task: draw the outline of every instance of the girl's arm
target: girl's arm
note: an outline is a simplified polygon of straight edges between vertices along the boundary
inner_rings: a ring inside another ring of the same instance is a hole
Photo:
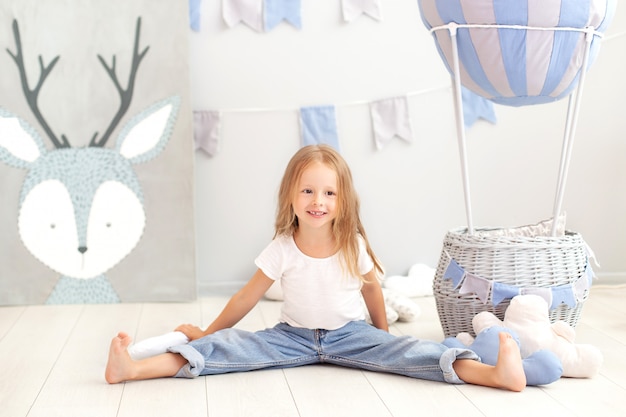
[[[388,331],[388,325],[386,315],[384,300],[381,287],[374,269],[364,276],[365,282],[362,287],[361,291],[371,319],[374,326],[382,330]]]
[[[219,330],[232,327],[240,321],[257,303],[273,283],[275,281],[267,277],[259,268],[246,285],[233,295],[218,317],[203,331],[196,326],[188,324],[180,325],[175,329],[184,333],[191,341],[215,332]]]

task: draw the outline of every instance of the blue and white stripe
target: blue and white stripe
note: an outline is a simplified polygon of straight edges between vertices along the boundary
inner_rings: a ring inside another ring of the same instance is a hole
[[[545,103],[558,100],[569,95],[577,84],[586,47],[586,27],[593,31],[590,49],[589,66],[594,61],[599,49],[601,35],[605,31],[613,16],[617,0],[418,0],[423,23],[432,31],[439,52],[450,73],[453,67],[451,38],[447,25],[453,22],[459,25],[457,32],[461,82],[466,87],[476,93],[497,103],[514,106]]]

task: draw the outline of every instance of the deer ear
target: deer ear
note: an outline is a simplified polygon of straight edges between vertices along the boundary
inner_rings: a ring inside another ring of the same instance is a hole
[[[34,128],[30,126],[27,122],[0,107],[0,160],[12,166],[19,168],[27,168],[43,154],[46,152],[43,142]]]
[[[141,163],[152,159],[162,151],[169,139],[173,130],[180,105],[180,98],[177,96],[172,96],[151,106],[130,120],[123,128],[116,143],[116,148],[121,155],[130,160],[131,163]]]

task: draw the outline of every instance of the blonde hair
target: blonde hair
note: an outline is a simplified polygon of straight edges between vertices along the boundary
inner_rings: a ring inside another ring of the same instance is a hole
[[[341,252],[343,265],[351,275],[363,278],[358,268],[358,262],[359,248],[358,235],[362,236],[365,244],[367,253],[374,263],[374,268],[377,275],[383,275],[383,267],[373,252],[360,219],[360,204],[358,196],[354,188],[350,169],[344,159],[329,145],[310,145],[302,148],[292,157],[287,166],[279,189],[277,215],[275,225],[275,237],[279,235],[293,235],[298,227],[298,220],[293,208],[293,203],[299,181],[304,170],[313,163],[320,162],[334,170],[337,176],[337,215],[332,225],[332,231],[336,244],[336,251]]]

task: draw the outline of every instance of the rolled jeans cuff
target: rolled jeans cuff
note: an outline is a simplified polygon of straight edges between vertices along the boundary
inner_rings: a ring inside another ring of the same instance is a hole
[[[440,358],[440,367],[443,373],[444,379],[447,382],[453,384],[464,384],[465,382],[458,377],[453,367],[454,362],[459,359],[469,359],[481,362],[479,356],[471,350],[458,348],[450,348],[443,352]]]
[[[198,351],[189,345],[185,344],[186,345],[181,345],[169,347],[168,351],[172,353],[177,353],[184,357],[189,362],[180,368],[175,377],[180,378],[193,378],[199,376],[205,365],[205,359]]]

